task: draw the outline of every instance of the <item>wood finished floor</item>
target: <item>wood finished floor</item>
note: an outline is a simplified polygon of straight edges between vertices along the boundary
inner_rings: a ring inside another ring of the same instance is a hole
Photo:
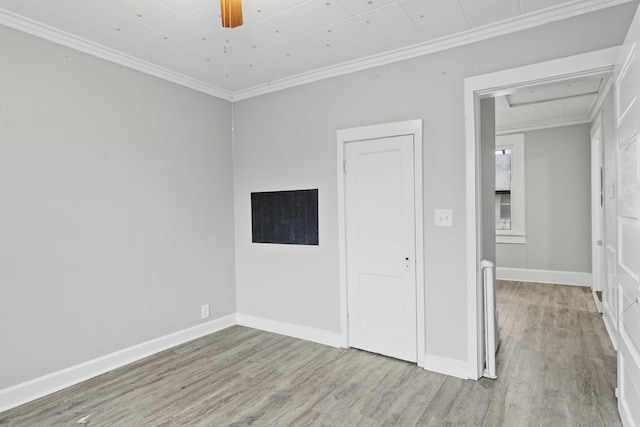
[[[387,426],[621,426],[614,395],[616,380],[616,358],[588,288],[499,281],[497,296],[502,339],[498,355],[498,380],[462,380],[426,371],[412,364],[353,349],[337,349],[296,339],[236,326],[161,353],[38,400],[0,414],[0,426]]]

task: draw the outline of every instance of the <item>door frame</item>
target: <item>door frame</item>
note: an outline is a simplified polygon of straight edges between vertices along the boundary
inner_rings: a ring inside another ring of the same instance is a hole
[[[423,232],[424,224],[423,207],[422,154],[423,138],[422,133],[423,123],[422,119],[403,121],[337,130],[337,173],[338,237],[340,295],[340,325],[341,347],[349,348],[348,325],[346,237],[345,174],[345,143],[354,142],[398,136],[413,135],[414,191],[415,247],[416,303],[417,365],[423,367],[426,353],[425,332],[425,298],[424,275],[424,253]]]
[[[591,238],[592,260],[592,282],[591,287],[592,293],[598,312],[602,314],[602,304],[597,295],[596,291],[604,291],[604,284],[601,278],[606,282],[606,248],[604,244],[605,239],[604,232],[604,164],[603,151],[604,147],[603,132],[602,114],[598,114],[592,125],[590,130],[591,160],[590,168],[591,172],[591,202],[592,234]]]
[[[482,242],[481,212],[480,207],[481,198],[480,159],[480,130],[479,103],[482,98],[509,94],[511,89],[529,85],[557,82],[568,79],[613,73],[620,47],[605,49],[506,70],[465,78],[464,90],[466,150],[466,198],[467,254],[466,261],[467,281],[466,285],[467,305],[467,377],[475,380],[482,376],[483,368],[483,319],[479,318],[481,313],[482,295],[480,291],[482,284],[479,255]]]

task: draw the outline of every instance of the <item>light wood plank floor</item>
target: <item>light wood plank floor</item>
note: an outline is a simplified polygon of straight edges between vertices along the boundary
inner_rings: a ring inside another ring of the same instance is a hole
[[[502,342],[498,354],[498,380],[462,380],[426,371],[408,363],[353,349],[338,349],[237,326],[172,349],[33,402],[0,414],[0,426],[314,426],[540,426],[621,426],[614,395],[616,379],[616,358],[588,288],[508,282],[499,282],[497,295],[501,321]]]

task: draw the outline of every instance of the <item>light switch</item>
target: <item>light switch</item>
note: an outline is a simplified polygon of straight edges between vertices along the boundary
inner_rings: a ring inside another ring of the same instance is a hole
[[[442,226],[450,227],[453,225],[452,214],[452,209],[434,209],[435,222],[435,226],[444,227]]]

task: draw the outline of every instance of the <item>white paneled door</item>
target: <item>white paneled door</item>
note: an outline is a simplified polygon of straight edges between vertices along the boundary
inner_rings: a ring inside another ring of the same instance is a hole
[[[414,190],[414,154],[413,135],[404,135],[363,141],[345,143],[345,180],[346,238],[349,342],[350,346],[408,361],[417,362],[416,310],[415,229]]]
[[[640,185],[640,90],[640,57],[637,47],[640,43],[640,12],[636,12],[621,52],[616,74],[617,130],[618,143],[617,150],[617,160],[618,204],[617,208],[618,238],[616,275],[618,286],[618,406],[624,425],[640,426]]]

